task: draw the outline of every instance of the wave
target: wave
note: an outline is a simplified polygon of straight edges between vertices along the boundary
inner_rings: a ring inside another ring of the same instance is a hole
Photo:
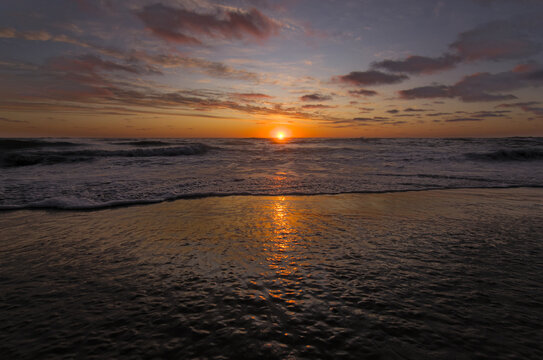
[[[114,142],[111,144],[116,145],[128,145],[142,147],[162,146],[173,145],[173,143],[156,140],[142,140],[140,141],[134,141]]]
[[[83,144],[63,141],[47,141],[35,139],[0,139],[0,149],[7,151],[12,150],[32,148],[55,147],[65,147],[80,146]]]
[[[62,151],[57,153],[12,153],[3,155],[0,159],[0,163],[1,167],[14,167],[35,165],[39,164],[48,165],[63,163],[70,163],[88,161],[94,160],[93,158],[88,156],[75,156],[61,155]]]
[[[340,152],[338,153],[345,152],[363,152],[364,149],[343,146],[343,147],[319,146],[309,146],[305,147],[295,147],[291,148],[287,147],[276,148],[272,148],[273,153],[297,153],[308,154],[321,153]]]
[[[481,153],[469,153],[465,154],[468,159],[476,160],[497,161],[524,161],[543,160],[543,150],[535,149],[520,149],[508,150],[502,149],[493,152]]]
[[[110,157],[156,157],[161,156],[168,157],[190,155],[200,155],[206,153],[214,147],[199,143],[176,147],[156,148],[140,148],[128,150],[97,150],[61,151],[49,151],[10,153],[5,154],[0,157],[0,163],[2,167],[9,167],[26,166],[40,164],[47,165],[70,162],[90,161],[97,158]]]
[[[535,184],[533,185],[514,185],[492,186],[459,186],[455,187],[447,186],[413,189],[364,190],[328,192],[311,192],[295,191],[280,193],[252,192],[212,192],[169,195],[159,198],[137,199],[124,199],[105,201],[101,202],[85,198],[63,197],[59,197],[18,205],[0,205],[0,211],[28,210],[40,209],[88,211],[119,207],[124,207],[138,205],[145,205],[185,199],[194,199],[214,197],[245,196],[308,196],[331,195],[364,194],[375,194],[398,193],[432,191],[474,189],[504,189],[527,188],[543,188],[543,186]]]

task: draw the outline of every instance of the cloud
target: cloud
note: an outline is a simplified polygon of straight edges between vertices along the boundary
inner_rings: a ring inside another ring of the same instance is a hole
[[[504,20],[494,21],[481,25],[473,29],[460,34],[455,42],[450,45],[450,48],[455,50],[461,58],[468,61],[481,60],[500,60],[525,58],[537,54],[542,50],[542,46],[532,38],[531,33],[533,29],[531,26],[531,20],[528,18],[528,23],[521,21]]]
[[[368,71],[358,71],[350,72],[349,74],[335,77],[333,80],[336,81],[359,86],[379,85],[399,83],[409,78],[408,76],[401,74],[390,74],[374,70]]]
[[[213,61],[209,61],[204,59],[181,56],[173,54],[152,54],[145,52],[139,51],[137,52],[132,52],[126,56],[127,60],[132,62],[137,61],[145,62],[150,66],[158,66],[166,68],[175,68],[179,67],[188,68],[193,68],[207,75],[221,78],[237,80],[243,80],[257,82],[261,80],[259,75],[253,72],[233,68],[223,63]]]
[[[458,118],[446,119],[445,122],[474,122],[483,121],[483,119],[475,118],[464,117],[462,118]]]
[[[440,85],[432,85],[428,86],[424,86],[410,89],[406,90],[402,90],[399,92],[401,99],[408,99],[431,98],[442,98],[453,97],[450,90],[450,86]]]
[[[93,49],[105,55],[116,56],[121,55],[115,50],[104,47],[97,46],[87,42],[78,40],[69,36],[61,34],[57,36],[46,31],[18,31],[12,28],[0,28],[0,38],[11,38],[22,39],[30,41],[48,41],[64,43],[74,45],[85,48]]]
[[[386,112],[392,114],[396,114],[400,111],[396,109],[391,109],[393,110],[389,110]]]
[[[505,115],[511,112],[511,111],[506,110],[502,110],[500,111],[482,111],[476,112],[472,114],[474,117],[481,118],[493,118],[498,117],[502,118],[503,117],[508,115]]]
[[[332,97],[329,95],[323,95],[318,93],[314,93],[312,94],[308,94],[300,97],[300,100],[303,101],[327,101],[332,100]]]
[[[373,68],[386,70],[392,72],[416,74],[429,74],[450,69],[456,66],[461,60],[460,56],[449,54],[448,53],[436,58],[413,55],[415,56],[410,56],[403,60],[385,60],[371,64]]]
[[[541,81],[543,81],[543,70],[538,70],[540,71],[535,71],[528,74],[527,75],[528,78],[532,80]]]
[[[367,126],[376,125],[380,126],[385,125],[392,125],[394,126],[408,123],[406,121],[390,119],[385,117],[374,116],[376,117],[359,117],[348,119],[334,119],[329,122],[335,127],[363,126]]]
[[[463,62],[468,62],[485,60],[496,61],[527,58],[541,52],[543,47],[539,41],[534,38],[543,31],[539,17],[535,16],[525,16],[525,17],[506,20],[498,20],[482,24],[470,30],[460,33],[454,42],[449,45],[451,52],[447,52],[437,57],[430,57],[415,55],[410,56],[402,60],[385,60],[373,63],[371,68],[384,70],[395,73],[422,74],[429,74],[451,69]]]
[[[411,108],[407,108],[402,111],[407,112],[425,112],[429,110],[425,109],[421,109]]]
[[[190,10],[172,7],[158,3],[146,6],[136,14],[153,34],[167,41],[183,44],[196,45],[201,45],[200,36],[211,38],[234,39],[241,39],[252,38],[259,41],[264,40],[279,32],[280,26],[277,22],[269,18],[254,8],[246,12],[235,10],[218,11],[213,14],[203,14]]]
[[[451,86],[441,85],[433,85],[414,88],[400,91],[399,94],[402,99],[441,98],[458,98],[462,101],[466,102],[489,101],[499,101],[516,99],[516,96],[509,94],[504,94],[501,92],[516,90],[529,87],[537,87],[543,85],[543,80],[532,74],[539,72],[522,73],[511,71],[497,73],[478,73],[464,77],[462,80]]]
[[[272,96],[260,93],[232,93],[231,96],[232,97],[242,101],[249,102],[253,102],[261,100],[266,100],[274,98]]]
[[[336,108],[336,106],[333,106],[321,104],[306,104],[308,105],[303,105],[302,108],[306,110],[319,109],[325,109],[332,108]]]
[[[540,0],[471,0],[477,3],[485,5],[488,5],[499,2],[521,3],[536,3],[542,1]]]
[[[0,109],[35,111],[73,111],[85,113],[110,113],[123,114],[134,113],[138,114],[147,113],[174,115],[180,115],[171,111],[188,110],[194,112],[186,116],[209,117],[217,117],[201,113],[211,111],[225,109],[252,115],[280,115],[291,118],[310,120],[322,120],[323,116],[317,113],[305,112],[293,107],[284,109],[280,104],[255,105],[250,102],[233,100],[231,94],[208,90],[194,90],[162,91],[151,84],[147,86],[135,86],[122,81],[118,81],[107,72],[103,73],[90,71],[82,72],[60,71],[45,68],[39,73],[13,74],[7,73],[3,79],[5,88],[0,89]],[[137,111],[131,109],[137,107]]]
[[[28,123],[28,121],[19,120],[9,119],[4,117],[0,117],[0,122],[17,123]]]
[[[367,97],[374,96],[378,94],[378,92],[371,90],[363,89],[360,89],[356,90],[350,90],[349,93],[350,95],[357,96],[363,96]]]
[[[496,107],[501,108],[519,108],[526,112],[530,112],[534,114],[539,116],[543,116],[543,106],[537,106],[542,104],[541,102],[533,101],[529,102],[523,102],[511,103],[501,104]]]
[[[84,73],[93,73],[98,70],[111,71],[121,71],[136,74],[160,74],[161,72],[155,68],[146,66],[139,66],[131,64],[122,64],[108,60],[105,60],[97,56],[88,54],[86,55],[75,57],[68,57],[62,56],[49,59],[46,63],[46,67],[51,70]]]

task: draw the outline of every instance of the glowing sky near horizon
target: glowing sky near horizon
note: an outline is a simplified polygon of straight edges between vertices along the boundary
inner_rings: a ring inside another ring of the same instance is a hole
[[[543,21],[543,0],[465,0],[449,1],[361,0],[357,1],[311,0],[248,1],[166,0],[108,1],[26,0],[0,2],[0,136],[169,137],[268,137],[282,131],[288,136],[543,136]]]

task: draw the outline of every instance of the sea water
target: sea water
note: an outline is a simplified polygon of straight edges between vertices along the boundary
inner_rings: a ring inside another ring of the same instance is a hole
[[[466,138],[432,139],[383,139],[355,138],[345,139],[299,138],[280,141],[268,139],[68,139],[41,138],[37,139],[0,139],[0,209],[37,208],[90,209],[129,204],[160,202],[173,199],[219,195],[272,195],[360,193],[459,188],[543,187],[543,138],[508,138],[488,139]]]
[[[109,208],[92,211],[22,210],[0,212],[0,353],[3,359],[452,359],[543,359],[543,189],[518,188],[514,189],[466,189],[374,194],[353,194],[302,196],[237,196],[188,199],[151,205]]]

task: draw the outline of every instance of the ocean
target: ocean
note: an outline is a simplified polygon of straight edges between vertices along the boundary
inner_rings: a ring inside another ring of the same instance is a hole
[[[184,198],[232,195],[307,195],[465,188],[542,187],[543,183],[543,138],[506,138],[488,139],[466,138],[432,139],[376,139],[370,138],[332,139],[303,138],[280,141],[264,139],[69,139],[40,138],[36,139],[0,139],[0,209],[45,208],[74,209],[94,209],[121,205],[151,203]]]
[[[490,359],[543,359],[543,138],[469,139],[290,139],[281,142],[267,139],[73,139],[0,139],[0,355],[7,359]]]

